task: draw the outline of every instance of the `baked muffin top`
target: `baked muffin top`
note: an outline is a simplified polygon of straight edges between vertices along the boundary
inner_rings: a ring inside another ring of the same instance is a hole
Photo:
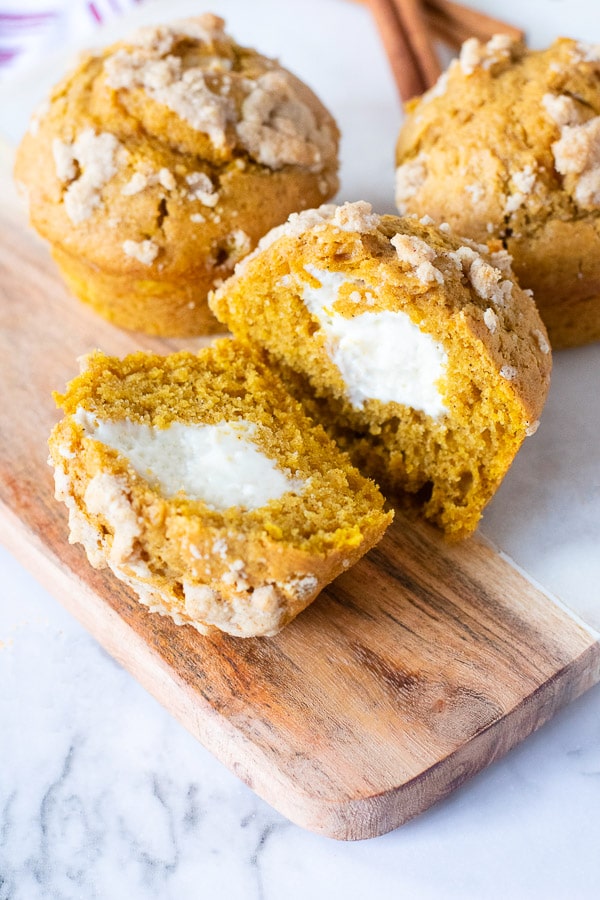
[[[215,314],[236,336],[259,343],[276,359],[296,371],[307,373],[316,392],[344,398],[346,413],[384,422],[394,413],[393,390],[386,401],[387,390],[380,395],[352,389],[350,377],[362,384],[368,371],[379,368],[384,381],[399,381],[404,347],[396,346],[396,324],[409,327],[412,340],[425,340],[454,349],[445,376],[453,383],[464,380],[457,370],[469,367],[467,340],[483,348],[490,365],[520,398],[533,429],[547,392],[550,368],[550,350],[546,333],[530,293],[521,289],[512,272],[510,257],[498,242],[487,246],[453,234],[447,225],[436,226],[429,217],[377,215],[365,201],[338,206],[327,205],[290,216],[287,223],[269,232],[208,301]],[[455,390],[448,392],[450,406],[456,402]],[[380,363],[386,353],[389,365]]]
[[[291,216],[288,223],[272,230],[209,300],[212,309],[237,338],[258,343],[312,416],[350,453],[355,464],[377,480],[389,497],[411,504],[455,539],[471,534],[524,439],[536,431],[549,386],[551,355],[547,334],[530,292],[521,289],[513,274],[509,256],[498,242],[488,247],[452,233],[448,225],[436,226],[429,217],[376,215],[364,201],[337,207],[328,205]]]
[[[430,91],[407,105],[407,119],[398,138],[396,200],[401,213],[426,210],[435,216],[439,212],[458,230],[480,239],[490,235],[502,237],[508,247],[540,228],[548,220],[596,219],[600,212],[600,47],[560,37],[547,50],[533,50],[498,34],[485,45],[473,38],[464,43],[461,53]]]
[[[244,172],[267,176],[283,172],[322,179],[324,196],[336,185],[338,131],[332,118],[310,89],[274,61],[236,43],[225,31],[223,19],[208,14],[169,25],[148,27],[101,52],[86,54],[73,71],[59,83],[34,117],[18,153],[15,174],[28,192],[33,225],[47,238],[109,270],[154,261],[160,252],[160,267],[175,271],[188,257],[194,242],[194,223],[202,223],[204,230],[219,232],[221,194],[228,196],[227,215],[234,214],[237,181],[243,182]],[[260,217],[260,197],[253,198]],[[239,244],[247,243],[240,232]]]

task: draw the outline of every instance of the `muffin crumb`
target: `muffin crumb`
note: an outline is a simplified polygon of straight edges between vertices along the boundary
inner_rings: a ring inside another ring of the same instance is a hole
[[[491,334],[493,334],[497,331],[498,327],[499,321],[498,317],[491,307],[488,307],[485,311],[483,316],[484,322]]]
[[[395,184],[395,194],[396,204],[401,215],[406,214],[406,202],[416,195],[424,183],[427,176],[426,155],[421,152],[414,159],[406,161],[396,169]]]
[[[216,206],[219,200],[219,195],[215,190],[214,186],[211,180],[205,173],[199,172],[194,172],[186,175],[186,182],[190,188],[188,195],[189,200],[199,200],[204,206],[211,207]]]
[[[117,172],[117,152],[123,149],[120,143],[114,135],[106,132],[97,134],[90,127],[81,132],[75,141],[71,143],[63,142],[58,139],[53,140],[53,151],[57,178],[61,181],[69,184],[63,200],[66,213],[75,225],[89,218],[101,202],[100,192]]]
[[[443,275],[433,264],[433,260],[437,257],[436,251],[429,245],[418,237],[398,233],[391,238],[391,243],[395,248],[399,261],[408,263],[416,277],[423,283],[437,282],[441,284],[445,281]]]
[[[467,39],[462,45],[459,58],[459,64],[465,76],[473,75],[477,68],[490,69],[496,64],[510,60],[512,49],[515,43],[508,35],[496,34],[486,43],[482,43],[475,37]]]
[[[151,265],[157,257],[159,250],[158,246],[151,240],[136,241],[130,240],[126,240],[123,244],[123,252],[127,256],[135,259],[147,266]]]

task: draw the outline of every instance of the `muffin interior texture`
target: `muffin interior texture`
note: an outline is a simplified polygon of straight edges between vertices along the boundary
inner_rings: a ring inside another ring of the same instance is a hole
[[[217,426],[226,423],[248,423],[254,445],[269,459],[276,460],[278,469],[304,485],[310,484],[310,490],[283,496],[258,509],[244,509],[242,503],[218,511],[200,499],[191,499],[184,493],[170,497],[169,502],[182,513],[200,511],[207,522],[231,524],[240,534],[258,528],[285,541],[295,542],[304,548],[321,552],[355,530],[355,519],[382,505],[373,484],[362,479],[319,427],[310,427],[301,409],[275,377],[271,377],[246,349],[225,340],[217,342],[201,360],[186,351],[157,359],[143,352],[119,360],[99,354],[90,356],[85,372],[69,386],[69,393],[58,399],[68,416],[77,415],[78,410],[89,410],[97,421],[123,420],[164,430],[175,424]],[[126,472],[147,491],[144,477],[132,473],[128,459],[92,438],[89,449],[110,463],[115,472]],[[65,427],[85,438],[77,421],[69,418]]]
[[[213,627],[244,636],[274,633],[306,606],[331,579],[355,562],[381,537],[391,518],[374,483],[364,478],[320,426],[316,426],[259,358],[242,345],[224,338],[197,355],[183,352],[161,357],[138,352],[121,360],[96,353],[87,358],[84,370],[57,399],[66,414],[50,437],[51,460],[55,470],[57,496],[69,507],[71,540],[82,542],[93,565],[110,566],[117,576],[133,586],[150,608],[204,631]]]
[[[261,345],[294,392],[363,469],[377,479],[387,492],[415,496],[428,517],[456,538],[471,533],[526,435],[535,430],[548,387],[550,359],[547,337],[532,300],[513,279],[507,254],[500,248],[496,253],[435,228],[429,221],[374,215],[365,203],[304,213],[269,235],[210,300],[214,312],[241,339]]]

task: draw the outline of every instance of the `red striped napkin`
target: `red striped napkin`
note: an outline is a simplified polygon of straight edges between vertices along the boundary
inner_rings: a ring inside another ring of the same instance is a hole
[[[143,0],[7,0],[0,0],[0,80],[5,81],[10,74],[24,71],[30,66],[38,64],[45,54],[67,46],[71,43],[78,43],[100,25],[139,5]]]

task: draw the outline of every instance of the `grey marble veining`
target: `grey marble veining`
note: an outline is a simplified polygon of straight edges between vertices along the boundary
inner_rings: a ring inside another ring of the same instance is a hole
[[[343,844],[303,831],[278,815],[211,756],[128,676],[3,550],[0,559],[4,576],[0,623],[0,900],[105,900],[228,898],[235,900],[305,900],[306,896],[340,898],[367,896],[375,883],[381,896],[391,896],[398,885],[420,899],[475,897],[485,882],[488,900],[510,897],[593,899],[600,875],[599,835],[600,785],[600,687],[593,689],[507,756],[423,816],[391,834],[358,844]]]
[[[64,629],[31,618],[15,625],[13,634],[0,653],[0,670],[4,696],[0,706],[3,727],[0,737],[0,869],[1,877],[0,898],[62,897],[110,898],[190,896],[196,876],[206,891],[230,880],[229,897],[263,897],[261,857],[270,835],[289,825],[225,770],[139,688],[74,622],[64,622]],[[12,686],[20,691],[20,704],[5,696]]]
[[[594,688],[505,757],[422,816],[387,836],[355,844],[340,844],[299,829],[279,816],[215,760],[113,661],[10,556],[0,549],[0,900],[320,900],[351,900],[373,896],[435,900],[596,900],[600,894],[600,686]],[[600,436],[599,347],[558,354],[550,399],[540,431],[526,444],[485,517],[483,532],[538,580],[599,628],[599,481],[597,465]],[[343,133],[341,199],[368,199],[381,211],[392,211],[393,148],[400,112],[381,45],[364,7],[344,0],[221,0],[199,5],[191,0],[143,4],[138,19],[161,7],[174,17],[208,8],[225,15],[237,37],[276,56],[315,87],[337,116]],[[473,5],[526,27],[532,43],[541,47],[560,32],[600,42],[600,24],[596,0],[482,0]],[[25,126],[31,107],[65,63],[62,52],[18,86],[0,93],[0,133],[16,138]]]

